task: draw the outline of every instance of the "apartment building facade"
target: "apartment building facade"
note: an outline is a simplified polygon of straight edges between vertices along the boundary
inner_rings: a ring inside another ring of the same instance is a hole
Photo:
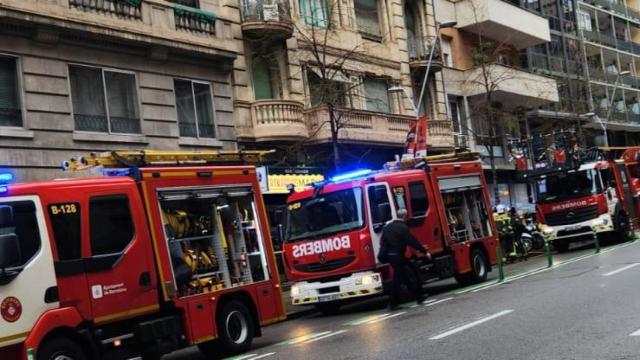
[[[540,128],[547,133],[552,126],[559,124],[566,127],[564,120],[569,119],[571,124],[581,131],[587,145],[636,145],[640,143],[640,109],[638,93],[640,89],[640,76],[638,72],[640,49],[640,4],[637,0],[621,1],[610,1],[594,0],[570,2],[550,0],[528,2],[522,5],[548,18],[553,40],[546,46],[529,49],[526,62],[531,70],[564,79],[563,83],[566,93],[562,94],[562,106],[556,120]],[[607,130],[608,138],[605,142],[603,127]]]
[[[233,62],[242,48],[239,11],[234,2],[202,0],[4,0],[0,4],[0,165],[11,168],[19,181],[44,179],[62,176],[59,167],[62,160],[96,151],[145,147],[166,149],[223,148],[236,148],[233,113],[232,90]]]
[[[435,44],[435,22],[432,4],[421,0],[352,0],[348,1],[318,0],[240,0],[244,49],[234,66],[234,93],[238,141],[245,147],[273,147],[281,151],[280,162],[291,166],[311,164],[334,168],[333,144],[337,138],[341,169],[370,166],[377,167],[402,152],[410,123],[417,118],[412,105],[420,92],[431,49]],[[448,119],[442,79],[440,51],[436,47],[429,71],[430,75],[419,113],[428,115],[430,125],[427,141],[431,151],[448,151],[454,146]],[[407,90],[393,93],[387,89],[399,86]],[[332,122],[338,131],[332,133]]]
[[[558,102],[559,96],[556,79],[546,75],[529,71],[521,66],[520,55],[523,49],[546,44],[551,38],[547,19],[520,7],[520,3],[498,0],[467,0],[457,1],[439,0],[435,2],[437,19],[454,19],[457,23],[455,28],[442,30],[445,63],[443,72],[449,108],[451,113],[453,131],[468,141],[468,147],[483,154],[485,171],[491,188],[491,195],[495,194],[490,161],[492,153],[497,171],[498,194],[499,202],[492,196],[492,201],[509,206],[524,207],[528,200],[526,184],[517,182],[507,143],[510,139],[524,137],[526,132],[526,114],[531,111]]]

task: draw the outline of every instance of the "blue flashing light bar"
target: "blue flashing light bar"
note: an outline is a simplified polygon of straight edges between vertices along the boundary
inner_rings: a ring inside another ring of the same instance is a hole
[[[14,180],[14,176],[12,173],[6,172],[0,172],[0,183],[4,183],[4,184],[12,182]]]
[[[0,186],[0,195],[2,195],[8,193],[8,186]]]
[[[358,169],[360,170],[356,170],[349,172],[334,176],[329,180],[332,182],[339,182],[362,177],[371,174],[373,171],[369,169]]]
[[[115,176],[130,176],[135,173],[134,172],[132,168],[112,168],[108,169],[102,169],[102,172],[104,176],[110,176],[108,177]]]

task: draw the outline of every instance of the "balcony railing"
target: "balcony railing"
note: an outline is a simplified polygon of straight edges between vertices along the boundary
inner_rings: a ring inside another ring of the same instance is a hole
[[[258,100],[251,104],[252,126],[256,140],[293,140],[308,137],[308,130],[303,118],[303,104],[297,101],[285,100]]]
[[[142,12],[141,5],[143,0],[69,0],[69,6],[83,11],[88,11],[106,14],[133,20],[142,20]]]
[[[409,129],[409,125],[415,118],[411,116],[375,112],[366,110],[354,109],[335,109],[335,118],[341,126],[339,133],[339,139],[346,142],[368,144],[382,144],[398,146],[402,145],[406,139],[406,135]],[[313,136],[312,141],[321,142],[329,141],[331,137],[330,129],[329,125],[330,117],[329,109],[325,107],[317,107],[305,111],[304,113],[310,132]]]
[[[195,8],[178,4],[174,4],[175,23],[177,29],[210,34],[215,34],[215,23],[217,16],[212,13]]]
[[[241,0],[241,10],[242,20],[245,22],[264,21],[287,22],[291,22],[291,13],[289,1],[283,0]]]
[[[408,40],[408,46],[409,56],[410,60],[415,61],[419,61],[428,60],[431,51],[432,45],[434,42],[436,47],[434,50],[433,61],[441,61],[441,52],[435,37],[427,37],[425,38],[419,37],[412,40]]]

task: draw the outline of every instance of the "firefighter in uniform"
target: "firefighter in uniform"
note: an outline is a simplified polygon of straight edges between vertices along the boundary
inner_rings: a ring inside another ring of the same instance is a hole
[[[405,256],[407,246],[410,246],[422,254],[422,256],[429,256],[427,249],[412,236],[406,223],[407,212],[404,208],[397,211],[397,218],[386,224],[382,233],[379,260],[385,263],[389,263],[393,269],[393,279],[389,307],[394,310],[399,304],[399,298],[402,282],[406,285],[419,304],[423,303],[425,298],[420,285],[417,281],[412,281],[412,278],[418,278],[418,274],[415,273],[415,269]],[[414,277],[409,273],[414,271]]]

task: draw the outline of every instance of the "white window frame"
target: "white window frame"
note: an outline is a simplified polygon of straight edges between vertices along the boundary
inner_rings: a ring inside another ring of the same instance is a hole
[[[21,62],[21,56],[0,52],[0,58],[10,58],[15,60],[16,64],[16,71],[17,91],[19,98],[19,105],[21,113],[21,126],[0,126],[0,128],[7,129],[27,129],[26,118],[25,104],[25,100],[26,92],[24,88],[22,63]]]
[[[447,37],[442,37],[440,42],[441,44],[441,49],[443,57],[444,65],[444,66],[448,67],[452,67],[454,66],[453,61],[453,53],[451,45],[451,39]]]
[[[176,118],[178,126],[178,134],[180,138],[195,138],[188,136],[182,136],[179,132],[180,122],[179,118],[177,114],[177,95],[175,87],[175,80],[188,81],[191,83],[191,87],[193,100],[194,112],[196,128],[196,139],[218,139],[219,134],[217,120],[215,104],[215,97],[213,93],[213,86],[211,82],[207,81],[190,79],[191,78],[173,77],[171,78],[173,79],[172,83],[174,98],[176,101],[175,107],[176,111]],[[195,101],[195,96],[194,83],[203,84],[208,86],[210,91],[211,103],[212,107],[213,123],[214,132],[215,136],[212,138],[205,137],[205,138],[200,137],[200,132],[198,118],[197,109]]]
[[[143,117],[138,78],[136,71],[125,70],[107,67],[93,65],[89,65],[77,63],[67,63],[67,78],[69,93],[70,111],[72,120],[74,121],[74,131],[97,133],[104,134],[103,132],[84,130],[77,130],[75,127],[75,116],[73,102],[73,98],[71,89],[70,72],[69,70],[71,66],[97,69],[101,70],[103,93],[105,104],[105,113],[107,117],[107,121],[108,129],[107,134],[114,135],[141,135],[143,132],[142,121]],[[140,133],[115,133],[111,131],[111,120],[109,110],[108,96],[105,78],[105,71],[133,75],[137,101],[140,130]]]

